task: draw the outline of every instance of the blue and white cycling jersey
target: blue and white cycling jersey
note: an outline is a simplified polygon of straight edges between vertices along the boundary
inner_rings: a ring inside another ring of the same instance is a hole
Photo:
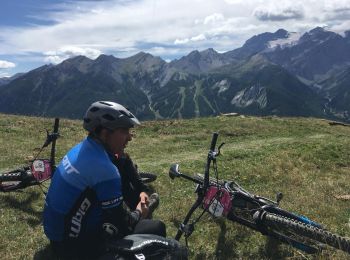
[[[44,231],[48,238],[53,241],[61,241],[71,238],[84,238],[93,236],[101,231],[102,221],[102,210],[120,206],[123,200],[121,186],[121,179],[117,168],[111,161],[110,156],[105,150],[103,146],[89,137],[88,137],[70,150],[60,163],[54,174],[46,199],[44,211]]]

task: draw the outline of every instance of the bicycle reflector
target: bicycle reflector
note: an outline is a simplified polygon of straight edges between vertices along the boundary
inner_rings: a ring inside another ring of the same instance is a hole
[[[42,182],[47,180],[51,178],[52,172],[50,161],[46,159],[38,159],[34,160],[31,167],[32,173],[34,177],[38,182]]]
[[[218,187],[214,186],[210,186],[207,191],[203,202],[203,207],[216,217],[227,216],[227,215],[230,211],[232,206],[231,197],[228,191],[225,189]]]

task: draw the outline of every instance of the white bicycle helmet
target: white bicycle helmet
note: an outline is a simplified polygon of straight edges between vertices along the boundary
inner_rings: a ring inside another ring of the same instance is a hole
[[[139,120],[127,109],[123,106],[117,103],[108,101],[97,101],[92,104],[87,110],[83,119],[84,121],[83,126],[86,130],[90,132],[94,132],[97,127],[101,127],[113,130],[117,128],[131,128],[135,126],[140,124]]]

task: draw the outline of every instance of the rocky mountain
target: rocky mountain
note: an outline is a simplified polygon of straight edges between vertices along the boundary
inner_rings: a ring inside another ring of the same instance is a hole
[[[25,74],[23,73],[18,73],[16,74],[11,77],[6,77],[0,78],[0,87],[9,83],[13,80]]]
[[[244,45],[240,48],[227,52],[226,52],[224,56],[234,58],[239,60],[247,58],[255,54],[266,50],[270,48],[270,42],[282,39],[284,39],[288,38],[288,33],[287,31],[283,29],[279,29],[274,33],[267,32],[254,36],[246,41]]]
[[[302,35],[297,42],[287,45],[278,45],[271,51],[265,51],[264,55],[271,61],[283,67],[306,82],[317,82],[326,78],[338,69],[350,64],[350,45],[347,38],[333,32],[328,31],[318,27]]]
[[[177,70],[182,71],[191,74],[195,74],[206,73],[212,70],[223,66],[229,64],[239,62],[234,58],[233,58],[228,55],[224,55],[217,53],[214,49],[210,48],[201,52],[197,51],[193,51],[187,55],[178,60],[172,61],[168,66]]]
[[[118,59],[111,56],[102,55],[94,61],[82,56],[75,57],[67,60],[55,66],[43,66],[28,73],[24,76],[9,83],[6,88],[0,90],[0,108],[2,112],[8,113],[12,113],[68,117],[71,118],[81,118],[82,115],[88,104],[100,99],[109,100],[118,100],[123,103],[132,106],[141,117],[148,118],[149,109],[144,106],[139,107],[135,104],[142,104],[147,103],[147,97],[139,87],[135,85],[136,78],[132,75],[138,71],[134,67],[136,67],[139,60],[137,57],[131,57],[122,62]],[[127,69],[132,68],[131,72]]]
[[[113,100],[121,103],[130,108],[140,119],[175,118],[183,118],[214,115],[221,113],[232,112],[260,115],[311,116],[337,118],[345,121],[350,120],[348,100],[350,72],[350,31],[343,36],[318,27],[302,35],[291,33],[281,29],[273,33],[265,33],[252,37],[240,48],[224,53],[219,53],[212,49],[191,52],[186,56],[168,63],[160,58],[141,52],[133,56],[122,59],[113,56],[103,55],[94,60],[81,56],[68,59],[57,65],[47,65],[36,69],[8,82],[0,90],[0,112],[33,115],[59,116],[73,118],[81,118],[89,104],[96,100]]]
[[[320,88],[318,92],[321,92],[322,96],[326,97],[327,101],[325,104],[325,108],[327,109],[328,114],[331,114],[342,120],[349,120],[350,116],[349,112],[350,110],[350,65],[341,71],[331,76],[325,80],[318,83]]]
[[[5,78],[0,78],[0,87],[3,85],[8,84],[6,83],[10,83],[9,82],[8,78],[9,79],[8,77],[3,77]]]

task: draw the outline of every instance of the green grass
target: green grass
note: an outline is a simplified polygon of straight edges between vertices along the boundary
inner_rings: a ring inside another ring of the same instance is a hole
[[[154,217],[164,220],[167,225],[167,231],[170,238],[175,235],[178,225],[195,199],[194,185],[188,181],[179,179],[172,181],[168,176],[169,165],[179,162],[181,171],[192,175],[203,171],[212,132],[216,131],[220,133],[219,142],[225,142],[221,156],[218,160],[220,178],[234,179],[251,192],[272,198],[280,191],[285,195],[280,205],[287,209],[305,215],[322,224],[335,233],[350,237],[350,201],[336,199],[335,196],[350,194],[350,127],[338,126],[330,126],[327,121],[309,118],[247,117],[217,117],[186,120],[173,120],[144,122],[142,126],[135,130],[135,137],[127,149],[141,170],[156,172],[159,176],[153,186],[161,196],[161,204]],[[269,259],[277,258],[294,259],[344,259],[350,256],[336,250],[328,250],[317,256],[307,256],[287,246],[281,245],[277,247],[262,235],[238,224],[222,220],[213,220],[205,215],[189,240],[191,259]],[[32,187],[21,192],[0,194],[0,259],[48,259],[52,257],[47,246],[48,242],[43,232],[41,215],[44,199],[39,187]],[[2,171],[20,166],[35,154],[45,138],[45,129],[52,129],[53,120],[18,116],[0,115],[0,167]],[[76,143],[84,138],[85,133],[81,126],[81,121],[61,120],[60,129],[62,137],[57,143],[57,161]]]

